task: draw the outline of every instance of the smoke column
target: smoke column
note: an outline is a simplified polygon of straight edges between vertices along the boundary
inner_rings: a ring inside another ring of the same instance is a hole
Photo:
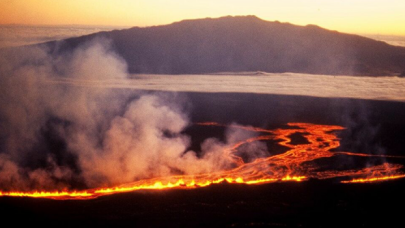
[[[187,151],[191,140],[182,132],[189,124],[188,116],[181,103],[187,100],[155,94],[145,94],[132,90],[107,88],[109,81],[129,78],[125,61],[114,52],[108,40],[98,38],[79,47],[67,54],[51,55],[45,47],[32,46],[3,50],[0,54],[0,128],[0,188],[4,190],[63,189],[107,186],[129,182],[145,178],[178,174],[195,174],[220,170],[230,166],[229,162],[220,156],[227,143],[233,143],[237,140],[252,137],[252,133],[234,131],[228,131],[226,143],[213,139],[207,139],[202,145],[202,150],[199,155],[192,151]],[[260,156],[267,151],[266,146],[258,142],[251,146]],[[74,87],[68,83],[56,84],[51,81],[56,81],[74,82]]]

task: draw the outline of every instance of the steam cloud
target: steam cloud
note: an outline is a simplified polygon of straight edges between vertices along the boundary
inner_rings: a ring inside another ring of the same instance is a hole
[[[177,99],[157,94],[145,94],[132,90],[108,88],[108,82],[128,77],[126,62],[114,53],[108,40],[96,39],[78,48],[70,54],[51,56],[46,49],[37,47],[27,47],[5,50],[0,54],[0,129],[0,188],[4,190],[59,189],[77,187],[96,187],[124,183],[143,178],[176,174],[193,174],[216,171],[220,169],[229,168],[232,164],[221,155],[227,144],[253,136],[242,130],[228,130],[225,143],[215,139],[208,139],[202,143],[202,152],[186,151],[190,144],[190,138],[181,132],[190,124],[186,113]],[[260,156],[267,152],[265,144],[253,143],[244,151],[255,151],[254,156]],[[74,81],[75,85],[50,83],[56,80]],[[82,86],[89,82],[100,86]]]

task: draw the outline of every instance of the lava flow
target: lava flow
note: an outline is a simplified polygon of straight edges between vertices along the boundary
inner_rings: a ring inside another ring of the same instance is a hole
[[[364,168],[345,170],[323,170],[316,164],[315,160],[326,159],[336,156],[379,157],[402,158],[405,157],[376,155],[348,152],[332,152],[331,150],[338,148],[340,144],[339,139],[334,132],[344,130],[341,126],[311,124],[307,123],[288,123],[286,128],[281,128],[273,130],[235,125],[227,126],[212,122],[207,123],[198,123],[198,125],[207,126],[239,128],[243,130],[257,132],[258,136],[238,142],[223,151],[224,158],[229,159],[234,166],[232,169],[219,172],[194,175],[181,175],[141,180],[115,187],[91,189],[80,191],[30,192],[0,192],[0,196],[25,197],[60,199],[89,199],[121,192],[129,192],[139,190],[181,188],[188,189],[202,187],[223,182],[243,184],[260,184],[283,181],[304,181],[310,179],[319,179],[342,178],[341,183],[364,183],[396,179],[405,177],[402,165],[385,163]],[[258,158],[251,162],[245,162],[237,151],[243,149],[242,146],[256,141],[269,141],[271,140],[288,149],[284,153],[272,155],[268,157]],[[292,138],[293,134],[301,134],[307,142],[300,144],[292,144]]]

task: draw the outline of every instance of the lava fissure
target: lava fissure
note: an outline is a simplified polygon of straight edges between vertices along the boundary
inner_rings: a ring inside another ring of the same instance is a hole
[[[338,155],[365,157],[405,158],[401,156],[379,155],[345,152],[330,152],[340,146],[340,140],[334,132],[344,130],[342,126],[326,125],[319,125],[307,123],[288,123],[286,128],[271,130],[248,126],[232,125],[227,126],[213,122],[196,123],[201,126],[229,127],[260,133],[260,135],[235,143],[223,151],[223,156],[235,165],[232,169],[219,172],[194,175],[183,175],[146,179],[114,187],[90,189],[81,191],[61,191],[5,192],[0,191],[0,196],[48,198],[53,199],[92,199],[101,196],[124,192],[130,192],[138,190],[165,189],[177,188],[190,189],[220,183],[225,181],[232,184],[261,184],[282,181],[302,181],[310,179],[320,179],[341,178],[346,179],[340,183],[364,183],[391,180],[405,177],[402,165],[385,163],[364,168],[345,170],[331,170],[317,171],[317,166],[311,163],[318,159],[332,157]],[[250,162],[245,162],[237,153],[244,145],[258,141],[269,141],[274,140],[281,146],[288,148],[286,152],[256,159]],[[308,143],[295,145],[291,144],[291,136],[298,133],[303,135]]]

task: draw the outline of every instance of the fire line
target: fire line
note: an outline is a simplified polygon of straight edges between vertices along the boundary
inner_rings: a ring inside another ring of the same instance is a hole
[[[323,158],[330,158],[337,155],[365,157],[378,157],[405,158],[400,156],[389,156],[347,152],[331,152],[340,146],[340,141],[335,132],[344,130],[342,126],[312,124],[308,123],[288,123],[286,128],[271,130],[254,127],[235,125],[228,126],[213,122],[205,122],[196,125],[205,126],[238,128],[248,131],[259,132],[259,136],[254,137],[238,142],[223,151],[223,156],[235,164],[235,168],[219,172],[194,175],[183,175],[146,179],[114,187],[89,189],[80,191],[41,191],[23,192],[19,191],[5,192],[0,191],[0,196],[19,197],[45,198],[61,200],[74,199],[91,199],[112,194],[142,190],[153,190],[178,188],[183,189],[192,189],[225,182],[232,184],[245,184],[250,185],[289,181],[299,182],[311,179],[321,179],[340,178],[347,179],[340,183],[365,183],[394,180],[405,177],[405,173],[402,173],[403,165],[386,163],[369,167],[350,170],[329,170],[321,171],[311,162]],[[242,146],[257,141],[266,141],[274,140],[281,146],[288,148],[286,152],[263,158],[259,158],[251,162],[246,162],[236,153]],[[292,134],[301,133],[309,143],[295,145],[291,143]]]

